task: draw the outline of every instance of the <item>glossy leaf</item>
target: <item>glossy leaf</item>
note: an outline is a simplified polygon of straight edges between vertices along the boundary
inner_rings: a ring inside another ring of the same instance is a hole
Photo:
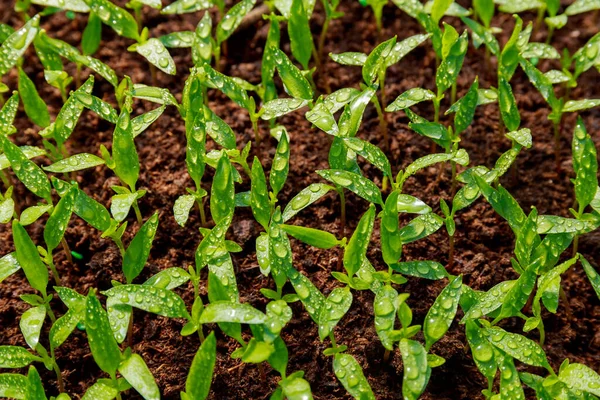
[[[426,348],[427,350],[446,333],[455,317],[461,294],[462,280],[462,276],[457,276],[444,288],[431,307],[428,312],[423,325],[423,330],[426,340]]]
[[[438,96],[443,93],[455,82],[457,77],[461,70],[468,45],[468,37],[465,31],[452,46],[448,55],[442,62],[438,68],[436,74],[436,83],[438,94]]]
[[[82,52],[86,55],[91,55],[95,53],[98,49],[100,45],[102,30],[102,22],[100,18],[95,13],[91,12],[88,17],[88,21],[84,30],[82,34],[81,44]],[[89,7],[81,0],[81,3],[83,5],[89,10]],[[80,0],[74,0],[79,2]]]
[[[136,52],[143,56],[145,58],[152,64],[165,73],[172,75],[176,75],[176,67],[174,62],[164,45],[159,39],[151,38],[145,42],[135,47]]]
[[[170,290],[149,285],[133,285],[127,284],[114,287],[102,293],[107,296],[116,298],[116,304],[125,304],[156,314],[173,318],[185,318],[188,314],[185,305],[179,296]]]
[[[481,373],[489,380],[493,380],[496,374],[497,369],[497,365],[494,353],[494,348],[488,341],[482,330],[474,320],[467,320],[466,325],[466,335],[474,362]]]
[[[415,218],[408,224],[400,229],[400,237],[403,243],[406,244],[423,238],[437,231],[444,223],[443,219],[434,213],[420,215]]]
[[[190,13],[210,8],[214,5],[210,0],[198,0],[194,1],[184,0],[176,0],[161,10],[161,14],[181,14]]]
[[[216,33],[217,44],[220,45],[223,41],[227,40],[240,24],[244,16],[251,11],[255,4],[256,0],[242,0],[231,8],[224,16],[217,26]]]
[[[133,16],[123,9],[117,6],[108,0],[82,0],[89,6],[90,10],[96,14],[102,21],[120,35],[137,41],[139,39],[138,26]]]
[[[460,105],[457,110],[454,119],[454,135],[460,135],[470,125],[473,120],[475,114],[475,110],[478,104],[478,93],[479,83],[477,78],[469,89],[465,96],[460,99]]]
[[[37,306],[29,309],[22,314],[19,324],[22,333],[26,341],[30,348],[35,349],[39,342],[40,335],[46,314],[46,306]]]
[[[13,236],[16,252],[16,259],[24,272],[30,285],[35,289],[45,295],[48,282],[48,271],[41,258],[35,245],[22,225],[14,219],[12,225]]]
[[[339,353],[334,356],[333,366],[334,372],[336,376],[350,395],[356,399],[365,400],[375,400],[375,397],[361,367],[355,359],[350,354]]]
[[[393,350],[394,342],[394,326],[396,319],[396,314],[398,306],[398,292],[390,285],[384,285],[381,289],[376,292],[373,307],[374,311],[375,329],[380,340],[384,348],[388,350]]]
[[[87,297],[85,322],[88,341],[92,355],[97,365],[105,372],[112,376],[114,376],[119,366],[121,356],[121,352],[113,336],[109,321],[106,312],[102,307],[99,301],[92,290]]]
[[[155,213],[144,223],[131,242],[123,257],[123,271],[128,283],[132,282],[139,274],[145,265],[149,255],[152,244],[158,225],[158,214]]]
[[[234,213],[235,207],[235,193],[233,175],[233,167],[227,155],[223,154],[220,158],[218,164],[211,189],[210,204],[211,213],[214,221],[218,224],[220,222],[226,220],[230,221]]]
[[[363,81],[368,85],[372,84],[378,77],[382,69],[385,71],[386,62],[396,43],[396,36],[379,44],[368,56],[364,63],[362,70]]]
[[[295,98],[307,100],[312,100],[313,96],[313,92],[309,83],[297,67],[295,67],[288,57],[280,49],[273,48],[273,56],[277,70],[283,82],[286,93]]]
[[[248,304],[224,302],[212,302],[206,305],[204,310],[200,317],[199,323],[231,322],[249,324],[263,324],[266,320],[266,315]]]
[[[401,352],[404,365],[404,373],[402,391],[404,398],[410,400],[414,400],[418,399],[424,390],[428,382],[431,370],[427,363],[427,353],[421,344],[415,341],[407,339],[402,339],[399,343],[399,347]]]
[[[332,186],[320,183],[314,183],[316,184],[311,184],[306,188],[299,192],[287,205],[282,214],[282,218],[283,222],[286,222],[306,207],[315,202],[321,198],[330,191],[335,189]]]
[[[91,168],[96,166],[105,164],[105,161],[101,158],[92,154],[84,153],[80,153],[58,161],[51,165],[43,168],[45,170],[50,172],[59,173],[65,173],[77,171],[84,169]]]
[[[591,203],[594,198],[598,184],[598,180],[597,176],[598,166],[595,144],[586,130],[582,118],[578,117],[573,136],[572,146],[573,168],[576,174],[576,178],[574,182],[575,189],[575,193],[579,208],[580,213]]]
[[[596,396],[600,396],[600,376],[592,369],[582,364],[575,363],[569,364],[564,368],[561,369],[558,375],[559,380],[564,383],[569,387],[573,389],[578,390],[592,394]]]
[[[120,364],[118,369],[120,373],[135,390],[142,395],[145,400],[157,400],[161,398],[159,390],[153,376],[142,357],[136,354],[131,354],[128,358],[124,359]]]
[[[499,364],[500,372],[500,398],[503,399],[526,400],[518,372],[511,357],[505,355]]]
[[[314,228],[292,225],[286,225],[282,224],[281,228],[290,235],[299,240],[310,245],[318,248],[329,249],[339,244],[339,242],[334,235],[328,232]]]
[[[40,18],[37,14],[18,30],[11,34],[2,44],[0,48],[0,76],[5,75],[17,62],[23,55],[38,33]]]
[[[114,124],[118,121],[118,115],[115,109],[111,105],[97,97],[87,93],[83,92],[75,92],[74,97],[79,101],[87,108],[93,111],[101,117],[106,120]]]
[[[448,276],[448,274],[445,269],[440,263],[433,261],[409,261],[407,262],[400,262],[389,265],[392,269],[402,274],[426,279],[437,280],[442,279]]]
[[[507,280],[496,285],[479,297],[476,304],[473,306],[466,312],[464,317],[461,322],[463,323],[467,320],[472,319],[477,319],[494,311],[501,307],[509,293],[515,287],[517,280]]]
[[[26,348],[18,346],[14,346],[2,345],[0,348],[0,368],[21,368],[26,366],[30,364],[35,361],[42,361],[41,358],[36,356],[29,352]]]
[[[344,251],[343,264],[349,276],[351,277],[358,271],[362,264],[363,258],[365,258],[368,245],[369,244],[373,228],[375,216],[375,208],[372,204],[368,210],[364,213],[359,222]]]
[[[192,399],[205,400],[209,393],[216,360],[216,340],[214,332],[211,333],[202,344],[195,355],[190,368],[186,382],[186,394]]]
[[[311,57],[311,53],[313,49],[313,42],[309,24],[309,16],[305,10],[303,0],[292,0],[290,11],[290,15],[288,19],[288,33],[290,38],[291,50],[294,56],[300,63],[304,69],[308,69],[308,63]]]
[[[597,296],[600,298],[600,276],[597,272],[587,260],[582,256],[580,256],[580,260],[582,264],[584,270]]]
[[[319,327],[319,339],[322,341],[331,333],[337,324],[344,316],[348,311],[352,303],[353,297],[348,287],[343,288],[336,288],[330,293],[321,309],[321,312],[318,323]]]
[[[9,276],[16,272],[21,268],[16,257],[16,252],[11,252],[0,258],[0,283]]]
[[[19,78],[18,83],[18,89],[22,99],[24,108],[27,115],[33,122],[43,128],[47,127],[50,123],[50,116],[46,105],[38,93],[35,85],[27,75],[21,68],[18,68],[18,74]]]
[[[402,93],[392,103],[388,105],[385,111],[390,112],[398,111],[403,110],[410,107],[423,101],[433,100],[435,98],[435,94],[428,89],[418,88],[414,88]]]
[[[381,149],[378,147],[364,140],[354,137],[343,138],[344,144],[351,150],[363,157],[380,170],[391,179],[393,179],[390,162]]]
[[[290,147],[287,135],[282,135],[277,147],[273,160],[269,177],[270,184],[275,197],[280,192],[286,180],[289,171],[290,151]]]
[[[112,156],[115,163],[114,171],[120,179],[130,187],[131,191],[135,191],[135,186],[139,177],[140,165],[138,156],[134,141],[132,126],[130,119],[130,112],[125,106],[121,111],[114,132],[113,130]]]
[[[383,203],[379,189],[373,182],[362,176],[348,171],[329,169],[331,170],[318,170],[317,173],[322,177],[334,183],[355,193],[359,196],[372,203],[383,205]]]

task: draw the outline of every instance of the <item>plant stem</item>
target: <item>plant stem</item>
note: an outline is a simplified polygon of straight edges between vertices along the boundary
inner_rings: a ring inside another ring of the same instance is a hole
[[[80,63],[76,63],[76,77],[75,75],[76,88],[79,88],[81,85],[81,65]]]
[[[383,359],[385,363],[388,363],[389,362],[390,354],[391,353],[390,350],[386,349],[385,350]]]
[[[379,101],[375,99],[374,103],[377,113],[379,121],[379,128],[381,133],[382,133],[384,140],[385,149],[388,150],[390,148],[388,135],[387,124],[385,117],[383,113],[383,108]],[[384,96],[383,94],[382,97]]]
[[[332,344],[332,348],[337,348],[338,346],[336,342],[335,337],[332,331],[331,333],[330,331],[329,338]]]
[[[64,393],[64,385],[61,372],[59,367],[56,362],[55,353],[54,349],[52,347],[51,350],[51,355],[53,363],[53,369],[56,375],[58,388],[60,393]]]
[[[330,22],[330,18],[326,16],[321,32],[318,43],[318,53],[321,57],[323,54],[324,46],[326,37]]]
[[[578,245],[579,235],[575,235],[573,242],[572,257],[574,257],[577,255],[578,249]]]
[[[67,242],[66,241],[63,236],[63,238],[61,240],[61,244],[63,248],[64,252],[65,251],[68,262],[72,264],[73,262],[73,261],[70,249]]]
[[[320,68],[321,66],[321,61],[320,54],[317,50],[317,49],[313,44],[311,52],[317,68]]]
[[[261,139],[260,134],[258,127],[258,118],[251,116],[251,120],[255,138],[256,143],[257,147],[259,147],[261,143]]]
[[[158,86],[157,81],[157,72],[156,68],[153,64],[149,64],[150,66],[151,77],[151,81],[153,86]]]
[[[55,315],[50,306],[48,301],[48,303],[46,303],[46,309],[50,318],[52,323],[53,323],[57,320],[56,319]]]
[[[456,191],[456,180],[457,170],[457,166],[455,161],[451,161],[452,176],[451,187],[451,197],[452,199],[455,195]]]
[[[344,188],[340,188],[338,191],[340,198],[341,223],[340,232],[343,239],[346,235],[345,231],[346,221],[346,204],[344,192]],[[338,263],[337,268],[338,271],[342,271],[344,249],[341,247],[339,247]]]
[[[0,170],[0,178],[2,181],[5,187],[6,188],[8,189],[11,185],[10,179],[9,178],[4,170]]]
[[[456,81],[454,81],[451,87],[451,104],[454,104],[456,100],[457,90],[457,85]]]
[[[128,326],[127,337],[127,339],[128,347],[132,347],[133,333],[133,324],[134,312],[133,308],[132,308]]]
[[[557,123],[553,123],[554,137],[554,151],[555,155],[556,171],[559,172],[561,168],[560,163],[560,127],[558,121]]]
[[[259,362],[258,367],[261,379],[262,382],[266,382],[266,376],[263,365],[264,364],[260,363]]]
[[[440,106],[441,98],[438,97],[438,98],[433,99],[434,111],[435,111],[434,118],[434,122],[438,123],[439,121]]]
[[[199,338],[201,343],[204,343],[205,339],[205,337],[203,331],[203,327],[201,324],[199,328],[198,327],[198,332]]]
[[[452,269],[453,268],[454,260],[454,253],[455,249],[454,242],[455,244],[455,239],[454,235],[450,236],[449,237],[449,249],[448,260],[449,258],[448,265],[448,269]]]
[[[132,206],[133,206],[136,216],[137,221],[141,226],[143,223],[143,221],[141,213],[136,199],[135,203],[134,201]]]
[[[197,199],[196,202],[200,215],[201,219],[201,223],[202,227],[206,227],[207,226],[207,222],[205,213],[204,208],[203,199]]]
[[[52,258],[52,254],[49,254],[49,266],[53,275],[56,285],[59,286],[61,285],[60,279],[59,275],[55,266]]]

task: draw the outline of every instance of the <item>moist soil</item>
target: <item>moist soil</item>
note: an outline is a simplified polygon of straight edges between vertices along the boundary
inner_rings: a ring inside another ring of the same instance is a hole
[[[194,264],[194,252],[200,240],[198,215],[194,211],[185,229],[176,224],[171,210],[175,199],[193,185],[185,169],[185,127],[175,108],[169,106],[162,117],[135,140],[142,165],[138,187],[149,191],[139,202],[143,217],[160,212],[160,224],[147,266],[137,280],[141,282],[164,268]],[[556,173],[549,108],[519,69],[512,81],[522,118],[522,126],[532,129],[533,147],[520,153],[514,170],[500,180],[526,210],[535,205],[539,213],[568,216],[573,199],[570,143],[575,117],[566,115],[561,134],[561,172]],[[463,282],[477,290],[486,290],[504,280],[517,278],[510,264],[514,240],[510,227],[481,199],[457,216],[455,261],[449,273],[463,275]],[[545,313],[546,342],[544,348],[555,370],[565,358],[585,364],[597,371],[600,367],[600,303],[579,265],[562,281],[573,316],[568,317],[563,303],[556,314]],[[200,340],[194,335],[183,338],[179,333],[185,321],[165,318],[138,311],[135,315],[133,350],[144,358],[155,377],[164,399],[178,399]],[[355,291],[353,306],[334,331],[337,340],[359,361],[377,399],[401,399],[403,364],[397,349],[386,363],[383,349],[374,330],[372,293]],[[85,294],[91,288],[110,289],[112,280],[123,281],[120,255],[114,244],[74,216],[65,237],[72,249],[82,254],[84,259],[70,264],[61,250],[54,255],[63,284]],[[351,399],[332,372],[332,358],[322,355],[329,342],[319,342],[317,328],[299,302],[292,304],[294,316],[281,334],[289,349],[288,373],[303,369],[316,399]],[[383,31],[379,37],[371,11],[354,1],[339,5],[345,16],[331,23],[324,52],[369,51],[379,42],[396,34],[400,40],[421,32],[420,25],[391,4],[384,9]],[[455,322],[445,336],[431,348],[447,362],[433,371],[423,399],[480,399],[487,384],[471,360],[462,325]],[[304,109],[281,118],[291,137],[291,162],[288,180],[279,197],[282,206],[307,185],[321,180],[313,171],[326,168],[330,137],[310,125],[303,117]],[[267,399],[276,388],[280,376],[267,365],[262,377],[257,366],[242,364],[228,355],[239,345],[216,329],[218,354],[210,399]],[[241,301],[262,309],[267,302],[258,289],[273,286],[273,282],[260,274],[254,250],[260,228],[249,209],[238,209],[228,237],[244,249],[233,255]],[[511,144],[500,132],[497,104],[478,107],[473,124],[462,135],[460,145],[468,151],[472,165],[492,165]],[[262,19],[231,37],[221,67],[225,73],[259,84],[261,55],[269,26]],[[68,393],[77,399],[103,374],[93,361],[84,332],[76,330],[56,354]],[[388,102],[407,89],[419,86],[434,89],[435,59],[430,42],[417,48],[389,70],[386,81]],[[18,296],[32,292],[21,271],[0,284],[0,345],[26,345],[18,327],[19,317],[28,307]],[[152,84],[148,65],[139,55],[126,51],[131,42],[104,26],[102,46],[96,56],[116,70],[119,76],[129,74],[134,82]],[[313,248],[292,239],[295,267],[307,276],[325,295],[340,284],[329,274],[338,267],[338,251]],[[431,151],[430,142],[408,129],[408,120],[403,113],[386,114],[390,139],[389,155],[396,171]],[[67,145],[69,153],[98,153],[101,143],[110,149],[113,126],[85,110]],[[437,210],[440,198],[450,198],[450,169],[446,169],[437,184],[437,165],[417,174],[405,183],[405,192],[419,197]],[[331,193],[299,214],[292,223],[323,229],[341,236],[339,199]],[[600,29],[600,21],[591,13],[570,18],[566,27],[554,34],[553,45],[574,52]],[[249,115],[215,90],[210,90],[210,107],[236,131],[239,149],[253,138]],[[458,83],[458,95],[463,95],[477,75],[482,87],[496,86],[496,59],[487,67],[483,50],[470,47]],[[410,294],[408,301],[417,324],[422,322],[431,304],[447,282],[412,278],[398,290]],[[325,57],[315,79],[319,90],[355,87],[361,82],[360,68],[340,66]],[[108,207],[117,178],[104,166],[77,173],[80,188]],[[443,229],[425,239],[405,246],[404,260],[430,259],[448,264],[448,239]],[[154,37],[177,30],[193,30],[202,13],[167,17],[146,8],[143,21]],[[58,13],[42,22],[48,34],[78,46],[87,17],[79,14],[73,21]],[[59,93],[44,82],[42,67],[31,49],[23,65],[55,117],[62,104]],[[179,98],[192,61],[187,49],[172,51],[179,73],[175,78],[158,72],[157,85],[168,88]],[[15,123],[19,133],[12,137],[19,144],[41,145],[38,130],[20,110]],[[368,107],[358,136],[383,147],[375,109]],[[597,71],[583,73],[571,99],[599,97]],[[600,232],[594,232],[580,238],[579,250],[595,267],[600,256]],[[254,150],[268,170],[277,142],[268,136],[268,125],[261,125],[262,147]],[[353,195],[348,195],[348,233],[352,231],[368,204]],[[582,113],[588,130],[598,145],[600,126],[600,112],[596,109]],[[94,94],[116,105],[111,85],[97,76]],[[2,0],[0,22],[21,26],[10,1]],[[503,28],[502,44],[508,39],[514,23],[510,15],[498,15],[492,24]],[[0,255],[14,250],[9,227],[0,226]],[[379,270],[384,265],[377,247],[379,232],[377,225],[368,257]],[[19,183],[14,187],[22,209],[38,200]],[[40,368],[47,392],[57,395],[55,374]],[[43,223],[39,222],[27,228],[37,243],[43,243]],[[323,14],[319,3],[311,25],[315,36],[319,34]],[[506,329],[521,333],[523,320],[510,319],[500,324]],[[127,244],[139,227],[132,214],[124,240]],[[177,291],[190,307],[193,290],[186,284]],[[380,183],[380,176],[372,166],[362,162],[365,175]],[[156,105],[138,101],[134,104],[134,115],[148,111]],[[432,119],[434,110],[430,105],[417,107],[417,113]],[[534,33],[533,40],[544,41],[547,35],[543,26]],[[16,89],[16,70],[12,71],[4,81]],[[57,298],[52,302],[59,315],[65,310]],[[458,18],[447,18],[456,28],[465,29]],[[560,67],[556,62],[544,61],[540,68]],[[247,177],[236,191],[250,190]],[[284,50],[289,53],[289,43],[282,29]],[[140,399],[132,390],[123,398]],[[524,21],[534,20],[535,14],[523,14]],[[209,171],[205,180],[207,190],[212,178]],[[75,74],[75,65],[67,65],[67,72]]]

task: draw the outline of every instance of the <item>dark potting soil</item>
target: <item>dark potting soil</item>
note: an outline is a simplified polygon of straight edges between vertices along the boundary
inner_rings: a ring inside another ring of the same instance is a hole
[[[199,218],[194,211],[185,229],[177,225],[172,214],[173,202],[192,184],[185,167],[185,127],[175,108],[169,107],[161,118],[135,140],[142,165],[138,187],[149,191],[139,202],[144,217],[160,212],[160,224],[148,264],[137,281],[141,282],[164,268],[191,265],[199,239]],[[526,210],[535,205],[540,213],[567,216],[573,201],[570,143],[575,117],[567,115],[561,135],[561,173],[555,172],[552,126],[547,117],[550,109],[519,69],[511,82],[521,112],[522,126],[532,129],[534,147],[519,154],[515,174],[508,173],[501,181]],[[510,227],[481,199],[457,216],[455,261],[450,273],[463,275],[463,282],[478,290],[486,290],[504,280],[517,278],[510,264],[514,240]],[[573,317],[568,318],[562,302],[556,315],[545,312],[546,343],[544,347],[555,370],[565,358],[586,364],[597,371],[600,367],[600,303],[579,265],[563,281]],[[185,321],[160,317],[139,311],[135,313],[133,351],[142,355],[155,377],[164,399],[178,399],[200,340],[194,335],[183,338],[179,333]],[[353,306],[334,331],[337,340],[358,360],[378,399],[401,399],[403,363],[397,350],[386,363],[373,323],[373,295],[369,292],[355,292]],[[99,233],[74,216],[65,237],[71,248],[83,255],[83,261],[68,262],[62,250],[54,257],[64,285],[85,294],[91,288],[110,289],[112,280],[123,281],[120,253],[110,240],[100,238]],[[332,372],[332,359],[321,354],[328,344],[319,342],[317,328],[300,304],[293,304],[294,317],[281,334],[289,349],[289,373],[303,369],[316,399],[350,399]],[[415,21],[392,5],[385,7],[381,38],[377,33],[371,11],[353,1],[340,4],[345,16],[332,22],[324,52],[369,51],[381,40],[397,35],[400,40],[423,31]],[[487,383],[471,360],[462,325],[455,321],[446,335],[431,350],[446,359],[446,364],[434,369],[423,399],[479,399]],[[313,171],[326,168],[330,138],[304,120],[304,109],[280,119],[291,135],[291,162],[288,180],[279,197],[283,206],[305,186],[321,180]],[[276,389],[279,375],[266,366],[264,380],[256,366],[243,364],[228,357],[238,344],[217,330],[218,354],[210,399],[266,399]],[[248,209],[239,209],[227,237],[241,245],[244,251],[233,255],[241,300],[262,309],[267,302],[258,289],[274,285],[260,274],[254,250],[255,240],[261,229]],[[492,166],[500,154],[510,148],[510,142],[500,134],[498,106],[494,104],[478,107],[473,124],[462,135],[461,145],[469,152],[471,164]],[[93,361],[84,332],[76,331],[56,353],[68,394],[77,399],[99,378],[105,377]],[[260,60],[268,26],[262,20],[231,37],[222,67],[225,73],[257,84],[260,80]],[[429,42],[416,49],[388,71],[386,84],[388,102],[407,89],[419,86],[434,89],[435,57]],[[18,296],[32,291],[21,271],[0,284],[0,344],[25,345],[17,322],[28,307]],[[102,46],[96,57],[110,65],[120,76],[127,74],[137,83],[152,84],[147,62],[138,55],[125,50],[131,43],[104,26]],[[386,114],[390,138],[389,156],[396,171],[430,152],[430,141],[409,130],[404,113]],[[295,264],[326,295],[339,284],[330,274],[338,264],[338,251],[316,249],[292,239]],[[101,143],[110,149],[113,126],[85,110],[67,145],[70,154],[85,152],[97,154]],[[439,200],[450,196],[450,171],[446,170],[437,186],[438,167],[432,167],[407,180],[404,191],[420,198],[439,211]],[[292,222],[340,234],[339,199],[331,194],[300,213]],[[553,44],[572,53],[600,29],[600,22],[593,14],[571,17],[567,26],[554,34]],[[236,131],[239,149],[253,138],[248,114],[217,91],[210,91],[210,107]],[[413,310],[415,323],[421,323],[433,301],[447,282],[412,278],[398,291],[410,293],[408,303]],[[487,69],[483,50],[470,47],[457,85],[460,97],[478,75],[481,87],[496,86],[495,59]],[[77,173],[80,188],[108,207],[117,178],[104,166]],[[323,64],[315,78],[318,88],[357,87],[361,81],[360,68],[340,66],[323,56]],[[405,246],[404,260],[430,259],[448,264],[448,239],[443,229],[425,239]],[[174,31],[194,29],[202,13],[166,17],[146,8],[143,20],[154,37]],[[87,18],[83,14],[70,21],[63,14],[44,19],[43,26],[50,35],[78,46]],[[32,50],[28,51],[24,67],[55,116],[62,104],[58,91],[44,83],[43,70]],[[187,49],[172,51],[179,73],[174,77],[158,73],[158,84],[171,90],[179,99],[191,60]],[[15,124],[19,132],[12,137],[19,144],[42,145],[36,128],[20,110]],[[597,71],[584,73],[570,96],[575,99],[600,97]],[[383,147],[374,108],[368,107],[358,136]],[[594,232],[580,238],[579,250],[595,267],[600,256],[600,232]],[[368,204],[349,194],[347,235],[351,233]],[[268,125],[261,125],[263,141],[259,154],[267,171],[277,142],[268,138]],[[593,109],[582,114],[588,130],[596,142],[600,142],[600,111]],[[11,2],[2,0],[0,21],[19,27],[20,23]],[[512,16],[499,14],[492,24],[503,28],[500,42],[506,42],[514,24]],[[112,86],[97,76],[94,94],[115,104]],[[379,231],[377,225],[368,255],[376,269],[384,268],[378,248]],[[14,250],[9,225],[0,226],[0,255]],[[21,208],[35,204],[38,200],[13,178]],[[39,368],[48,394],[57,394],[55,373]],[[36,242],[42,244],[42,221],[27,228]],[[311,21],[314,35],[319,35],[323,12],[318,4],[315,18]],[[522,321],[513,319],[502,322],[503,328],[522,333]],[[132,214],[124,240],[127,244],[139,227]],[[378,171],[362,162],[364,174],[380,184]],[[134,109],[135,116],[156,106],[137,100]],[[190,306],[193,290],[185,285],[177,291]],[[417,106],[417,113],[432,118],[432,106]],[[542,26],[531,40],[544,41],[546,33]],[[16,70],[5,81],[16,89]],[[64,310],[58,298],[52,304],[60,315]],[[464,29],[459,19],[447,18],[457,28]],[[543,61],[541,68],[558,67],[555,62]],[[250,190],[247,178],[236,191]],[[131,390],[125,399],[141,399]],[[283,33],[284,48],[289,54],[289,42]],[[76,66],[69,64],[66,70],[74,75]],[[534,14],[524,14],[525,21],[534,20]],[[210,187],[210,170],[204,184]]]

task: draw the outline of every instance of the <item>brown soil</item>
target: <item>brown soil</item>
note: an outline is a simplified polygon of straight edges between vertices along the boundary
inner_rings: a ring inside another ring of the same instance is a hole
[[[184,126],[176,110],[172,107],[136,141],[142,166],[138,187],[149,190],[140,203],[143,216],[160,211],[160,225],[148,264],[139,278],[140,282],[166,267],[191,265],[200,238],[198,217],[193,214],[186,228],[180,228],[172,217],[172,204],[192,183],[186,171]],[[523,126],[531,128],[535,145],[520,155],[516,164],[522,175],[502,180],[526,210],[535,205],[540,213],[566,215],[573,202],[570,140],[575,117],[569,115],[564,123],[561,154],[563,173],[554,173],[552,131],[545,102],[518,69],[512,82],[521,112]],[[486,290],[497,283],[516,276],[510,265],[514,238],[508,226],[482,199],[457,217],[456,258],[452,274],[463,274],[465,283],[478,290]],[[545,315],[547,355],[556,369],[565,358],[584,363],[597,371],[600,367],[600,302],[578,266],[564,285],[574,317],[567,320],[562,305],[556,315]],[[183,337],[178,334],[184,323],[136,311],[133,350],[143,356],[156,379],[165,399],[178,399],[199,343],[196,336]],[[374,330],[371,293],[356,291],[353,306],[335,330],[336,339],[359,361],[378,399],[401,399],[403,365],[398,351],[386,362],[382,360],[384,351]],[[122,281],[121,259],[115,246],[77,218],[73,218],[65,237],[72,249],[84,255],[84,260],[70,265],[60,250],[55,257],[63,284],[85,294],[89,288],[109,289],[111,279]],[[318,342],[317,328],[300,304],[293,304],[294,316],[282,335],[290,350],[289,372],[304,370],[316,399],[350,399],[332,372],[331,359],[321,354],[328,344]],[[448,360],[433,372],[423,399],[478,399],[486,384],[471,360],[461,324],[454,323],[445,337],[431,349]],[[280,204],[285,205],[299,190],[320,179],[313,171],[326,167],[330,137],[310,126],[299,111],[281,119],[292,137],[292,159],[288,182],[280,196]],[[277,388],[278,374],[267,368],[264,382],[256,366],[242,365],[228,356],[238,345],[218,332],[218,359],[211,392],[212,399],[266,399]],[[274,285],[259,273],[253,243],[260,230],[249,210],[239,208],[228,237],[241,245],[244,251],[233,256],[242,301],[260,308],[267,304],[258,289]],[[368,51],[379,41],[371,12],[354,1],[341,4],[345,16],[331,24],[325,52]],[[491,165],[511,144],[499,133],[497,105],[479,107],[473,124],[462,136],[461,145],[469,152],[472,165]],[[68,393],[78,399],[103,373],[94,365],[84,332],[76,331],[57,353]],[[260,82],[260,59],[268,26],[262,21],[229,39],[229,53],[223,64],[224,72],[256,83]],[[430,43],[416,49],[389,71],[386,83],[389,100],[413,86],[433,87],[435,61]],[[27,306],[18,296],[32,291],[21,272],[0,284],[0,344],[25,345],[17,323]],[[114,68],[120,76],[127,73],[136,82],[151,84],[147,63],[136,54],[125,51],[131,43],[104,26],[102,48],[96,56]],[[306,274],[326,295],[339,284],[329,274],[337,266],[337,252],[316,249],[292,240],[296,268]],[[387,114],[391,143],[389,155],[397,167],[403,167],[431,150],[429,141],[408,130],[406,117],[401,113]],[[113,126],[86,110],[67,145],[70,153],[97,153],[101,143],[110,148]],[[339,232],[339,200],[331,194],[296,217],[293,222],[334,232]],[[215,91],[210,91],[210,106],[236,130],[239,148],[252,138],[251,125],[246,112]],[[554,44],[557,48],[579,49],[600,27],[591,15],[571,17],[567,26],[555,35]],[[437,168],[430,168],[407,181],[405,189],[436,208],[440,197],[449,198],[449,170],[436,188],[427,189],[437,176]],[[412,294],[408,301],[419,324],[445,283],[413,279],[398,290]],[[107,206],[117,180],[104,166],[78,173],[79,187]],[[448,239],[442,230],[424,240],[405,246],[404,259],[429,259],[447,263]],[[461,96],[478,74],[481,87],[495,86],[495,75],[484,66],[483,51],[470,48],[458,84]],[[200,15],[164,16],[148,8],[144,19],[153,37],[177,30],[194,29]],[[322,90],[326,78],[333,89],[360,84],[360,68],[339,66],[327,58],[316,81]],[[382,39],[397,35],[402,39],[422,31],[415,21],[391,5],[385,8]],[[87,17],[81,15],[72,21],[59,14],[43,20],[43,26],[51,35],[77,45]],[[61,105],[59,93],[44,82],[41,65],[31,50],[24,65],[55,116]],[[177,78],[158,73],[159,84],[179,96],[191,61],[187,50],[176,50],[172,53],[179,71]],[[21,110],[16,121],[18,144],[40,144],[40,136]],[[375,109],[368,108],[358,136],[382,146]],[[584,73],[571,98],[597,97],[598,72]],[[596,232],[580,238],[580,252],[594,264],[600,257],[600,234]],[[349,230],[366,209],[366,202],[348,195]],[[600,112],[596,109],[583,113],[588,130],[599,142]],[[1,1],[2,21],[17,27],[20,23],[9,1]],[[0,255],[14,250],[8,225],[0,227]],[[98,77],[94,94],[114,103],[111,86]],[[493,24],[504,29],[502,40],[506,41],[514,23],[511,16],[499,15]],[[376,245],[379,233],[377,227],[369,257],[377,269],[384,266]],[[15,191],[25,207],[38,201],[18,183]],[[262,144],[263,163],[270,163],[276,141],[267,139]],[[55,375],[41,370],[48,394],[57,394]],[[35,241],[43,243],[41,222],[28,228]],[[312,23],[315,35],[320,32],[321,16],[319,4]],[[522,321],[508,320],[503,326],[521,333]],[[134,112],[136,116],[154,106],[137,101]],[[191,285],[177,291],[191,305]],[[377,171],[365,164],[364,173],[378,182]],[[138,228],[132,215],[125,243]],[[11,72],[5,82],[16,88],[16,71]],[[433,109],[425,105],[417,111],[431,118]],[[535,37],[535,41],[545,41],[544,27]],[[249,190],[247,178],[238,190]],[[448,19],[457,27],[463,28],[458,19]],[[267,126],[262,127],[263,138],[268,136]],[[126,399],[141,398],[132,392]],[[67,65],[68,71],[74,74],[74,65]],[[61,310],[58,298],[52,305]],[[527,14],[525,20],[533,20],[534,14]]]

